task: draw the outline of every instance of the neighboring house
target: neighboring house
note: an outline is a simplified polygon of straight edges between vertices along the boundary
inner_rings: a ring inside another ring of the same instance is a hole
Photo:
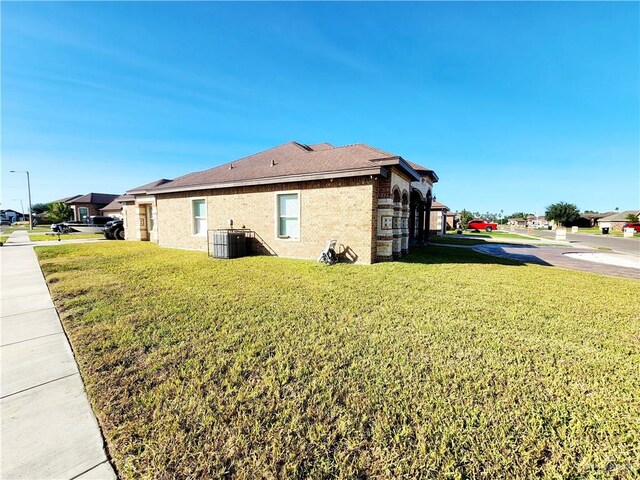
[[[132,198],[124,202],[125,231],[128,240],[149,240],[157,242],[160,246],[204,250],[208,248],[208,229],[246,228],[254,234],[260,250],[284,257],[315,259],[330,239],[337,239],[338,253],[348,260],[366,263],[392,260],[408,253],[409,245],[421,243],[428,239],[433,184],[439,179],[432,170],[405,160],[400,156],[363,144],[335,147],[326,143],[311,145],[291,142],[211,169],[192,173],[173,180],[161,180],[127,191]]]
[[[527,219],[523,218],[510,218],[508,221],[508,225],[511,225],[521,227],[526,227],[527,223]]]
[[[545,216],[541,216],[529,215],[527,218],[526,226],[529,227],[534,228],[538,228],[545,227],[549,226],[549,222],[546,220]]]
[[[132,199],[132,197],[128,195],[119,196],[107,205],[99,210],[101,215],[106,216],[123,219],[123,210],[124,204],[120,202],[130,199]]]
[[[640,216],[640,210],[627,210],[622,212],[618,212],[598,219],[597,223],[599,228],[622,229],[623,225],[630,222],[625,218],[630,214]]]
[[[61,199],[55,202],[65,203],[69,205],[73,213],[73,221],[84,221],[87,217],[92,216],[100,215],[100,209],[105,207],[119,196],[115,194],[93,193],[89,193],[84,195],[77,195]]]
[[[22,221],[29,215],[24,215],[23,213],[16,211],[12,209],[9,209],[5,210],[0,210],[0,215],[2,215],[2,217],[7,219],[14,223],[18,221]]]
[[[572,224],[585,228],[589,228],[597,226],[597,223],[601,218],[615,214],[615,212],[605,212],[607,213],[587,214],[581,214],[577,221]]]
[[[430,211],[430,232],[439,235],[445,234],[447,229],[447,212],[450,210],[447,206],[434,200],[433,199]]]
[[[460,220],[460,215],[456,212],[447,212],[446,217],[446,230],[450,230],[455,229],[458,227]]]

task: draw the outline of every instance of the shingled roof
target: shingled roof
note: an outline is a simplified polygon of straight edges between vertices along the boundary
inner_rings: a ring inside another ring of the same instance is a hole
[[[433,182],[438,182],[439,178],[433,170],[427,168],[413,162],[407,162],[415,171],[422,175],[426,175],[430,176]]]
[[[383,167],[395,165],[402,169],[414,180],[419,180],[422,176],[411,164],[398,155],[383,151],[365,144],[353,144],[340,147],[335,147],[327,143],[308,145],[295,142],[290,142],[210,169],[189,174],[144,190],[152,194],[251,185],[311,180],[380,174]],[[144,188],[140,187],[127,193],[136,193]],[[425,173],[433,171],[420,167]],[[438,177],[433,174],[436,182]]]
[[[123,206],[123,202],[129,200],[134,200],[133,196],[127,194],[119,196],[103,208],[100,208],[100,211],[104,212],[107,211],[120,211]]]
[[[605,217],[599,218],[598,222],[623,222],[627,221],[626,217],[630,214],[636,215],[640,214],[640,210],[627,210],[620,212],[616,212]]]
[[[53,202],[51,203],[67,203],[82,196],[82,194],[79,194],[75,195],[56,200]]]
[[[89,194],[73,197],[72,196],[70,200],[66,200],[65,203],[71,204],[80,203],[85,203],[100,204],[107,205],[120,195],[115,194],[95,193],[87,193]]]
[[[447,210],[448,212],[449,208],[446,205],[441,203],[434,200],[431,205],[431,210]]]
[[[156,187],[171,182],[171,179],[159,179],[154,181],[129,190],[127,192],[128,195],[135,194],[144,194]]]

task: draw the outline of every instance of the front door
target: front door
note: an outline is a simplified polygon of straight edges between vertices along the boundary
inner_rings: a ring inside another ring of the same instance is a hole
[[[145,241],[150,241],[150,227],[149,223],[150,217],[150,205],[143,204],[138,206],[139,230],[140,240]]]

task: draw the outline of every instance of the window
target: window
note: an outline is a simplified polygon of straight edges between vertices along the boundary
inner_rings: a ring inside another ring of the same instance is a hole
[[[207,228],[206,209],[205,200],[193,200],[192,203],[193,233],[194,235],[205,236],[206,234]]]
[[[146,208],[146,213],[148,221],[149,231],[152,231],[154,228],[154,220],[153,209],[152,205],[148,205]]]
[[[283,238],[290,238],[297,239],[299,236],[299,197],[297,193],[292,194],[282,194],[277,196],[278,220],[278,237]]]
[[[79,216],[81,221],[84,221],[86,217],[90,216],[89,215],[89,212],[87,207],[79,207]]]

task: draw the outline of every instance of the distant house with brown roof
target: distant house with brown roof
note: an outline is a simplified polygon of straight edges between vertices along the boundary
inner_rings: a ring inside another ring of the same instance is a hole
[[[250,230],[264,249],[278,256],[315,259],[331,238],[338,241],[338,253],[351,260],[366,263],[392,260],[408,253],[410,245],[424,242],[428,237],[433,185],[439,180],[434,171],[407,161],[400,156],[363,144],[335,147],[327,143],[311,145],[291,142],[209,169],[185,175],[173,180],[163,179],[129,190],[130,199],[123,201],[126,238],[130,240],[149,240],[157,242],[160,246],[204,250],[208,249],[208,231],[215,229],[240,228]]]
[[[640,210],[627,210],[620,212],[616,212],[598,219],[597,222],[599,228],[608,228],[621,230],[624,225],[630,221],[626,217],[630,214],[640,216]]]
[[[118,197],[119,195],[114,194],[94,193],[89,193],[84,195],[76,195],[57,200],[53,203],[65,203],[69,205],[72,211],[74,221],[83,221],[90,216],[100,215],[100,209],[105,207]]]
[[[130,195],[122,195],[117,197],[111,202],[104,207],[99,210],[101,215],[106,216],[110,216],[116,218],[122,218],[124,205],[122,202],[132,198]]]

